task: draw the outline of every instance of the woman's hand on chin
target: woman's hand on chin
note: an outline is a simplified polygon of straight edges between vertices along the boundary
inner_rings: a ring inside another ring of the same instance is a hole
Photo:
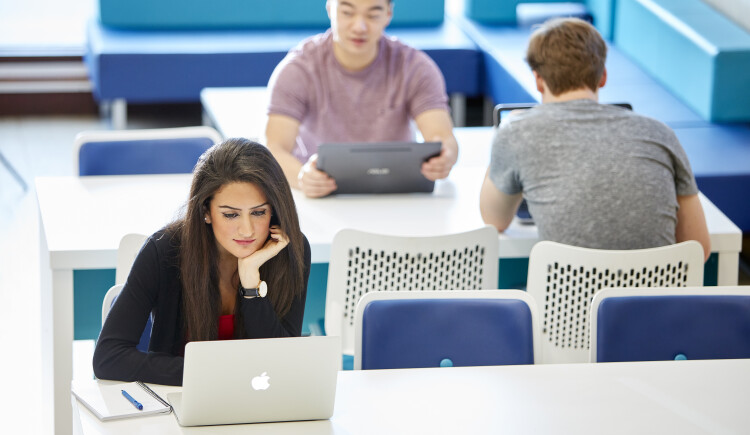
[[[262,247],[248,256],[243,258],[238,258],[238,271],[241,284],[243,288],[255,288],[260,284],[259,268],[266,262],[275,256],[288,245],[289,241],[287,236],[278,225],[274,225],[269,228],[270,232],[268,239]]]

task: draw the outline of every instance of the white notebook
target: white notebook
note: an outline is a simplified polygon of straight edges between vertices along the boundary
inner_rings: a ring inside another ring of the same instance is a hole
[[[171,412],[171,406],[146,385],[141,382],[135,382],[107,384],[93,380],[89,381],[72,381],[72,392],[78,400],[102,421],[167,413]],[[142,410],[137,409],[135,405],[122,394],[122,390],[126,391],[130,396],[142,405]]]

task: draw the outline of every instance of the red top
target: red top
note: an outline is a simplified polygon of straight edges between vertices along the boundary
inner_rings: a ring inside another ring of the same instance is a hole
[[[218,340],[226,340],[233,339],[234,327],[234,315],[222,315],[219,317],[218,336]]]

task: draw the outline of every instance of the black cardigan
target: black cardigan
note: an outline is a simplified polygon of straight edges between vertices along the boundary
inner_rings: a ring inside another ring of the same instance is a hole
[[[125,381],[139,381],[169,385],[181,385],[183,375],[185,335],[182,308],[182,287],[178,265],[180,241],[178,235],[160,230],[147,240],[136,259],[122,291],[111,309],[97,341],[93,361],[94,374],[97,378]],[[301,332],[311,259],[308,240],[304,238],[304,285],[300,297],[294,300],[287,314],[282,319],[278,318],[268,298],[239,299],[246,338],[262,338],[300,336]],[[135,349],[148,318],[153,312],[153,325],[147,354]]]

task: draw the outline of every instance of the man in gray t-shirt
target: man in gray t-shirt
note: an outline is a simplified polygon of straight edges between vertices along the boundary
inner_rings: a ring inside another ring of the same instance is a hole
[[[393,7],[391,0],[327,0],[326,6],[331,22],[331,30],[307,39],[289,53],[275,70],[269,82],[271,95],[266,130],[267,145],[280,164],[291,186],[300,189],[309,197],[325,196],[336,189],[335,180],[316,168],[316,154],[318,145],[323,142],[359,142],[408,141],[413,139],[412,122],[416,125],[425,140],[442,142],[441,154],[422,164],[422,174],[431,181],[447,177],[457,158],[457,143],[453,135],[444,80],[438,67],[426,54],[383,34],[392,17]]]
[[[622,108],[598,103],[598,90],[606,83],[606,45],[594,27],[578,19],[555,19],[548,22],[532,34],[526,54],[544,103],[529,110],[513,112],[499,127],[494,138],[491,160],[481,192],[480,207],[484,221],[504,231],[510,223],[523,197],[527,200],[529,210],[538,228],[540,239],[598,249],[637,249],[667,245],[686,240],[698,240],[702,245],[707,259],[710,252],[709,237],[695,181],[686,155],[673,132],[664,124]]]

